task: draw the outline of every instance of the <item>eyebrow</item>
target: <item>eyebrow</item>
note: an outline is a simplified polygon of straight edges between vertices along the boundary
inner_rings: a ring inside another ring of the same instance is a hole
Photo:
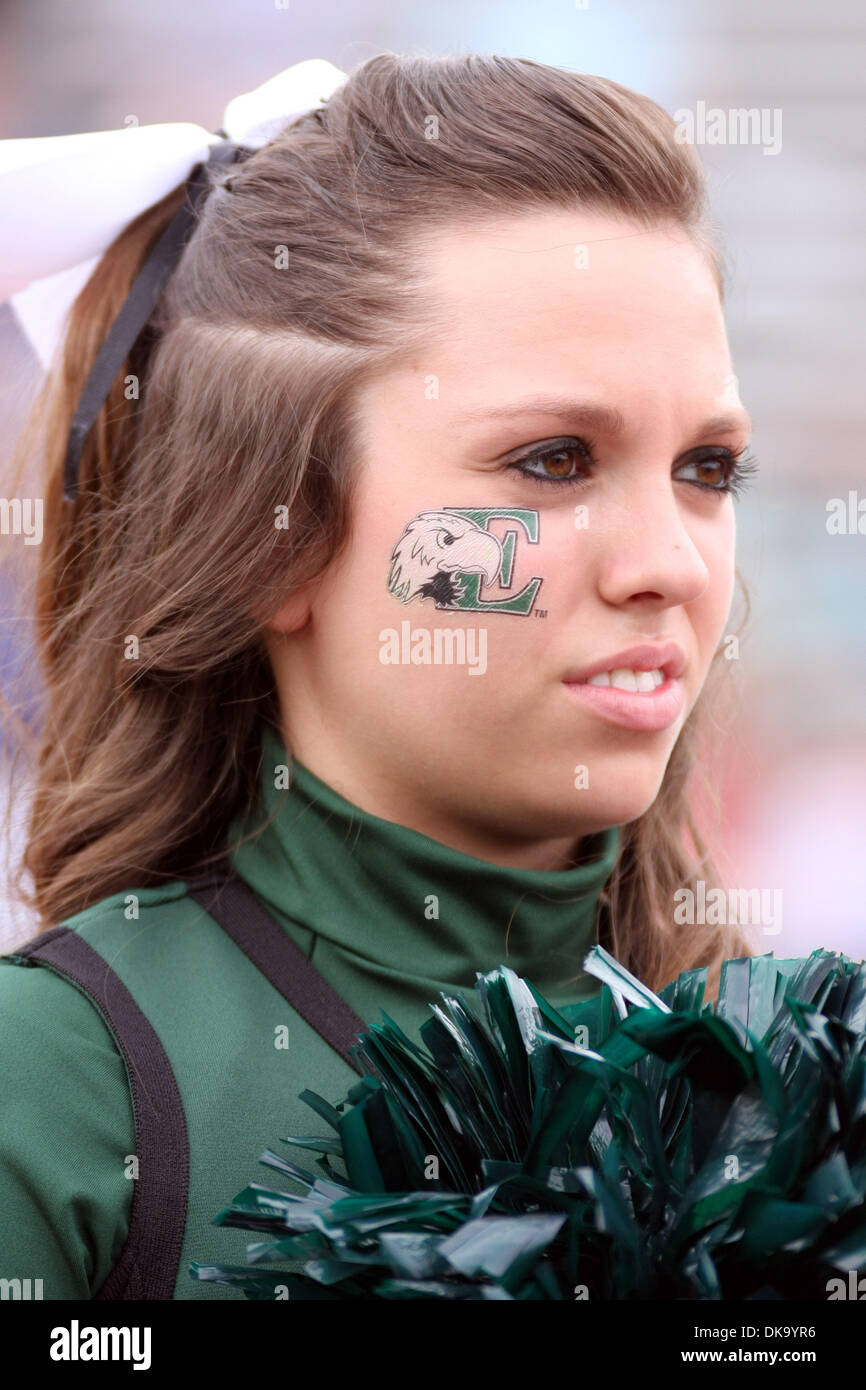
[[[498,421],[542,413],[572,423],[578,423],[587,428],[612,437],[626,433],[626,419],[617,407],[544,395],[527,398],[522,401],[482,407],[459,417],[455,424],[460,425],[490,420]],[[710,418],[696,431],[696,436],[713,433],[727,433],[742,430],[751,431],[752,421],[745,410],[738,410]]]

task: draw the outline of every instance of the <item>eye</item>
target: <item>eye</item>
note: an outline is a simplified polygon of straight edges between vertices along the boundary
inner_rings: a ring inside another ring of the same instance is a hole
[[[438,542],[441,546],[450,545],[455,541],[456,537],[445,530],[442,530],[438,536]]]
[[[543,484],[578,483],[586,480],[594,464],[591,444],[585,440],[568,438],[552,441],[546,445],[535,449],[513,461],[507,466]]]
[[[751,456],[746,454],[745,448],[737,454],[722,446],[703,450],[677,468],[676,473],[683,481],[690,482],[703,490],[717,493],[739,495],[747,484],[748,478],[757,472],[757,461]],[[682,478],[682,469],[693,468],[698,476]]]

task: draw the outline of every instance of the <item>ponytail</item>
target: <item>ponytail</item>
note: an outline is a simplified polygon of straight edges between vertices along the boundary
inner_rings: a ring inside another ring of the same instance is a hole
[[[65,456],[73,417],[97,356],[141,266],[183,202],[186,185],[180,186],[133,220],[107,249],[71,307],[60,363],[46,384],[46,399],[37,403],[37,411],[45,411],[47,423],[44,482],[46,542],[37,595],[37,620],[41,653],[49,680],[61,677],[69,627],[74,625],[76,607],[87,585],[88,572],[102,554],[116,545],[114,509],[133,458],[142,387],[156,334],[149,324],[139,336],[113,382],[82,447],[75,500],[63,498]]]
[[[143,329],[115,377],[82,447],[75,498],[64,498],[64,470],[70,426],[96,358],[142,264],[185,200],[186,182],[135,218],[107,249],[71,307],[59,358],[36,396],[15,452],[15,476],[18,481],[35,454],[41,456],[44,535],[31,609],[41,677],[49,697],[39,715],[38,747],[25,853],[13,885],[20,899],[41,915],[44,929],[135,879],[141,886],[172,878],[192,857],[201,865],[220,853],[219,835],[198,836],[197,816],[203,809],[199,789],[190,797],[182,781],[168,787],[161,779],[172,776],[164,742],[175,701],[170,691],[152,692],[144,709],[134,693],[136,668],[125,669],[117,651],[125,636],[102,621],[111,612],[101,600],[121,578],[124,541],[135,514],[126,503],[130,470],[134,468],[148,368],[159,338],[158,316]],[[135,719],[139,741],[150,724],[150,776],[138,781],[138,834],[151,837],[153,855],[164,860],[162,870],[148,863],[139,876],[121,851],[112,874],[107,865],[113,839],[123,839],[125,812],[134,798],[125,782],[125,758],[112,758],[113,769],[104,765],[107,748],[99,746],[99,732],[111,719],[117,732]],[[98,793],[88,812],[87,767],[102,763]],[[99,864],[90,893],[81,894],[88,857]],[[18,734],[32,744],[33,734],[8,706],[5,717],[16,721]],[[119,722],[108,710],[120,701],[128,710]],[[216,772],[212,784],[215,794],[227,784]],[[174,852],[166,853],[166,835],[174,831]],[[75,715],[80,701],[89,704],[84,720]],[[237,804],[237,790],[233,787],[227,803]],[[37,885],[35,894],[25,883],[26,875]],[[117,794],[105,795],[113,781]],[[256,779],[250,776],[247,801]]]

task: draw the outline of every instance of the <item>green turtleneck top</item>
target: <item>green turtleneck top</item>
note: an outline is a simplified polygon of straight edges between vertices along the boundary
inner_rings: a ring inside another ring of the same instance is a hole
[[[363,1020],[376,1023],[382,1010],[413,1036],[442,991],[472,993],[477,974],[503,963],[529,980],[561,1010],[597,992],[596,982],[579,968],[593,941],[597,899],[615,861],[620,833],[615,827],[583,841],[581,863],[558,873],[489,864],[360,809],[290,756],[276,733],[265,725],[259,805],[231,828],[231,864],[290,937]],[[257,1167],[257,1154],[289,1133],[318,1133],[321,1122],[297,1097],[307,1087],[337,1104],[358,1076],[282,999],[177,882],[156,888],[129,888],[66,920],[115,968],[161,1038],[181,1090],[191,1142],[190,1212],[175,1298],[242,1297],[237,1291],[188,1279],[188,1258],[243,1264],[248,1232],[214,1229],[212,1219],[249,1180],[274,1184],[274,1173]],[[136,1124],[126,1066],[109,1027],[93,1003],[66,978],[10,955],[0,959],[0,1055],[3,1074],[0,1135],[0,1279],[40,1280],[43,1298],[91,1299],[117,1261],[127,1237],[132,1196],[129,1157],[135,1154]],[[289,1050],[274,1051],[274,1029],[286,1024]]]

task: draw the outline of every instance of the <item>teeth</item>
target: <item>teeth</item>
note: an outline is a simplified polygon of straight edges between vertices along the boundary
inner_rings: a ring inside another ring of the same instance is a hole
[[[628,668],[617,668],[609,672],[600,673],[590,678],[586,683],[598,686],[613,687],[634,692],[649,693],[665,682],[664,674],[657,668],[650,671],[638,671]]]

